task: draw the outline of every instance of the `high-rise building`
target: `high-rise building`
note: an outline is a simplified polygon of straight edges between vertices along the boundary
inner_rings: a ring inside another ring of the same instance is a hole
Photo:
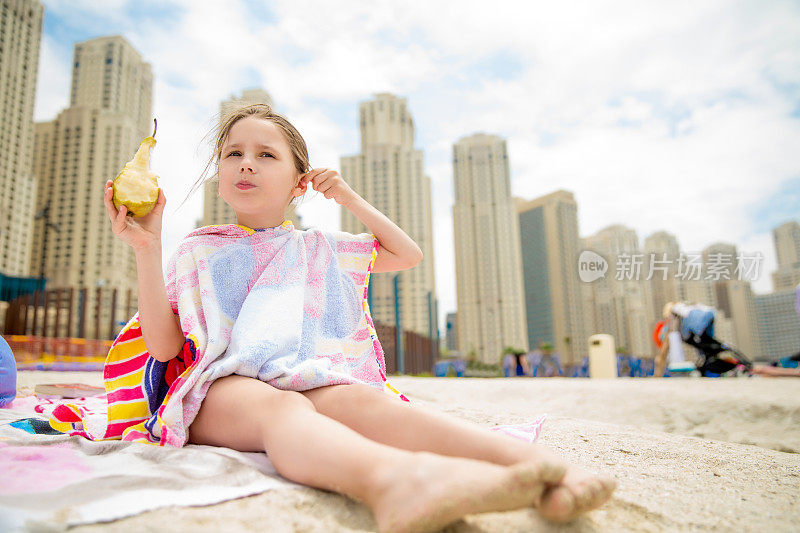
[[[114,178],[136,151],[141,139],[152,133],[152,68],[125,39],[119,36],[109,36],[75,44],[69,108],[61,112],[54,121],[35,124],[34,171],[41,184],[36,204],[37,212],[49,207],[49,219],[35,220],[32,250],[33,272],[38,275],[41,264],[50,288],[90,288],[88,301],[78,304],[86,308],[96,308],[94,287],[121,290],[113,310],[116,320],[126,320],[126,293],[130,290],[136,298],[136,265],[133,250],[113,234],[103,199],[104,182]],[[108,336],[104,326],[102,334],[91,322],[82,325],[79,320],[68,334],[76,336],[83,325],[84,336],[102,338]],[[100,324],[108,324],[112,306],[108,300],[98,307],[103,315]],[[47,227],[46,221],[58,227]]]
[[[203,216],[197,226],[203,226],[219,224],[235,224],[237,220],[233,209],[218,195],[218,180],[216,176],[206,181],[203,186]],[[264,89],[248,89],[243,91],[241,96],[232,95],[229,99],[221,102],[219,119],[230,111],[238,107],[255,104],[266,104],[270,106],[275,106],[271,97]],[[303,229],[295,208],[295,203],[290,203],[286,212],[286,218],[292,221],[296,228]]]
[[[453,212],[456,264],[459,345],[462,352],[469,357],[488,363],[499,363],[505,347],[528,350],[519,226],[510,188],[510,174],[506,143],[501,137],[479,133],[461,139],[453,146],[453,159],[455,198]]]
[[[678,283],[679,300],[689,303],[701,304],[717,308],[717,299],[714,284],[718,281],[734,279],[736,272],[736,247],[728,243],[716,243],[706,247],[699,253],[682,253],[678,259],[678,266],[676,272]]]
[[[587,352],[589,334],[585,322],[581,282],[578,276],[579,238],[577,211],[577,204],[571,192],[560,190],[529,201],[515,199],[519,219],[527,327],[528,344],[532,349],[543,343],[549,343],[561,357],[561,361],[568,365],[580,363]]]
[[[704,274],[703,279],[711,281],[716,281],[734,279],[739,275],[739,255],[736,246],[731,243],[718,242],[710,245],[703,249],[702,254],[703,270]]]
[[[735,331],[735,340],[731,342],[753,361],[762,359],[761,339],[757,309],[750,282],[745,280],[733,279],[715,282],[714,286],[718,310],[727,318],[731,320],[733,333]],[[721,333],[716,336],[722,340],[728,341]],[[720,320],[715,319],[715,324]]]
[[[786,290],[769,294],[754,296],[756,310],[757,312],[763,359],[774,360],[796,354],[800,351],[800,318],[795,308],[795,290]]]
[[[677,237],[665,231],[657,231],[645,238],[644,245],[644,260],[647,265],[647,275],[650,279],[650,285],[652,296],[653,316],[660,320],[665,304],[669,302],[675,302],[680,299],[679,286],[677,274],[678,262],[681,255]]]
[[[654,311],[649,283],[646,279],[649,266],[644,264],[644,254],[640,253],[638,239],[635,230],[619,225],[612,225],[585,239],[586,247],[605,258],[608,263],[608,271],[606,275],[588,284],[592,302],[591,308],[594,333],[606,333],[615,336],[616,347],[625,347],[629,353],[640,357],[653,355],[655,349],[651,337],[656,318]]]
[[[790,266],[788,267],[778,267],[772,274],[773,291],[780,292],[794,288],[800,285],[800,267],[794,268]]]
[[[361,153],[341,158],[341,174],[354,191],[403,229],[417,244],[423,252],[423,260],[415,268],[398,272],[377,273],[372,276],[369,288],[372,314],[375,321],[394,325],[399,322],[402,328],[434,339],[438,338],[436,289],[435,288],[430,179],[423,172],[423,151],[414,148],[414,125],[406,99],[384,93],[375,96],[372,100],[361,102],[359,108]],[[341,230],[353,233],[368,232],[365,225],[346,209],[341,209]],[[396,307],[399,312],[399,321],[396,315]]]
[[[785,223],[773,229],[772,233],[777,255],[777,262],[779,267],[800,264],[800,222],[793,220]]]
[[[39,0],[2,0],[0,14],[0,90],[0,174],[0,273],[12,276],[26,276],[30,274],[31,222],[33,218],[38,177],[34,173],[31,165],[34,129],[33,115],[43,17],[43,6]]]
[[[778,263],[776,271],[772,275],[774,292],[792,289],[800,284],[800,223],[794,220],[785,223],[773,229],[772,232]]]

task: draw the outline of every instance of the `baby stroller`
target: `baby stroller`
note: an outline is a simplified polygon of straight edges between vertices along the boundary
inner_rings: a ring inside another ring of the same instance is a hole
[[[707,334],[701,336],[693,333],[689,338],[684,339],[684,342],[696,348],[699,353],[700,358],[696,367],[703,377],[713,374],[720,375],[735,369],[742,365],[750,374],[752,370],[752,362],[743,354],[733,347],[725,343],[724,344]]]

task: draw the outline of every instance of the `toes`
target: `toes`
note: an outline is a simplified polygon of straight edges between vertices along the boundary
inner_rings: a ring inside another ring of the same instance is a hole
[[[567,470],[566,465],[555,462],[545,461],[533,462],[519,463],[511,467],[514,473],[513,475],[520,489],[532,495],[529,504],[540,506],[546,489],[550,486],[555,486],[562,482]]]
[[[615,480],[608,478],[603,478],[599,480],[600,484],[600,489],[593,504],[594,507],[598,507],[608,501],[613,493],[617,486],[617,482]]]
[[[558,485],[563,479],[566,474],[567,468],[565,464],[544,461],[536,465],[536,475],[540,488],[533,501],[533,505],[540,508],[548,487]]]
[[[568,487],[564,485],[559,485],[545,491],[541,499],[539,511],[546,519],[556,522],[567,522],[586,512],[602,505],[608,500],[616,487],[616,481],[608,478],[595,478],[584,482],[574,487]]]
[[[577,512],[587,511],[593,507],[596,501],[603,491],[603,486],[599,480],[595,480],[585,484],[585,485],[579,488],[576,495],[576,502]]]
[[[545,518],[554,522],[565,522],[571,520],[575,515],[577,511],[577,502],[575,497],[569,489],[563,486],[557,486],[547,491],[543,497],[540,512]]]

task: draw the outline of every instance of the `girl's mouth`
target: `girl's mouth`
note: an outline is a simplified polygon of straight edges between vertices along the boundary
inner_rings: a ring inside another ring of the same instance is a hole
[[[247,182],[240,182],[236,184],[236,187],[241,190],[247,190],[255,187],[256,186],[252,184]]]

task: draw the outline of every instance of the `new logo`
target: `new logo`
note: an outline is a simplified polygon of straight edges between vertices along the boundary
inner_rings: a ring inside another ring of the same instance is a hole
[[[592,282],[600,278],[604,277],[608,269],[608,263],[601,255],[589,250],[584,250],[580,255],[578,259],[578,272],[580,280],[584,282]]]

